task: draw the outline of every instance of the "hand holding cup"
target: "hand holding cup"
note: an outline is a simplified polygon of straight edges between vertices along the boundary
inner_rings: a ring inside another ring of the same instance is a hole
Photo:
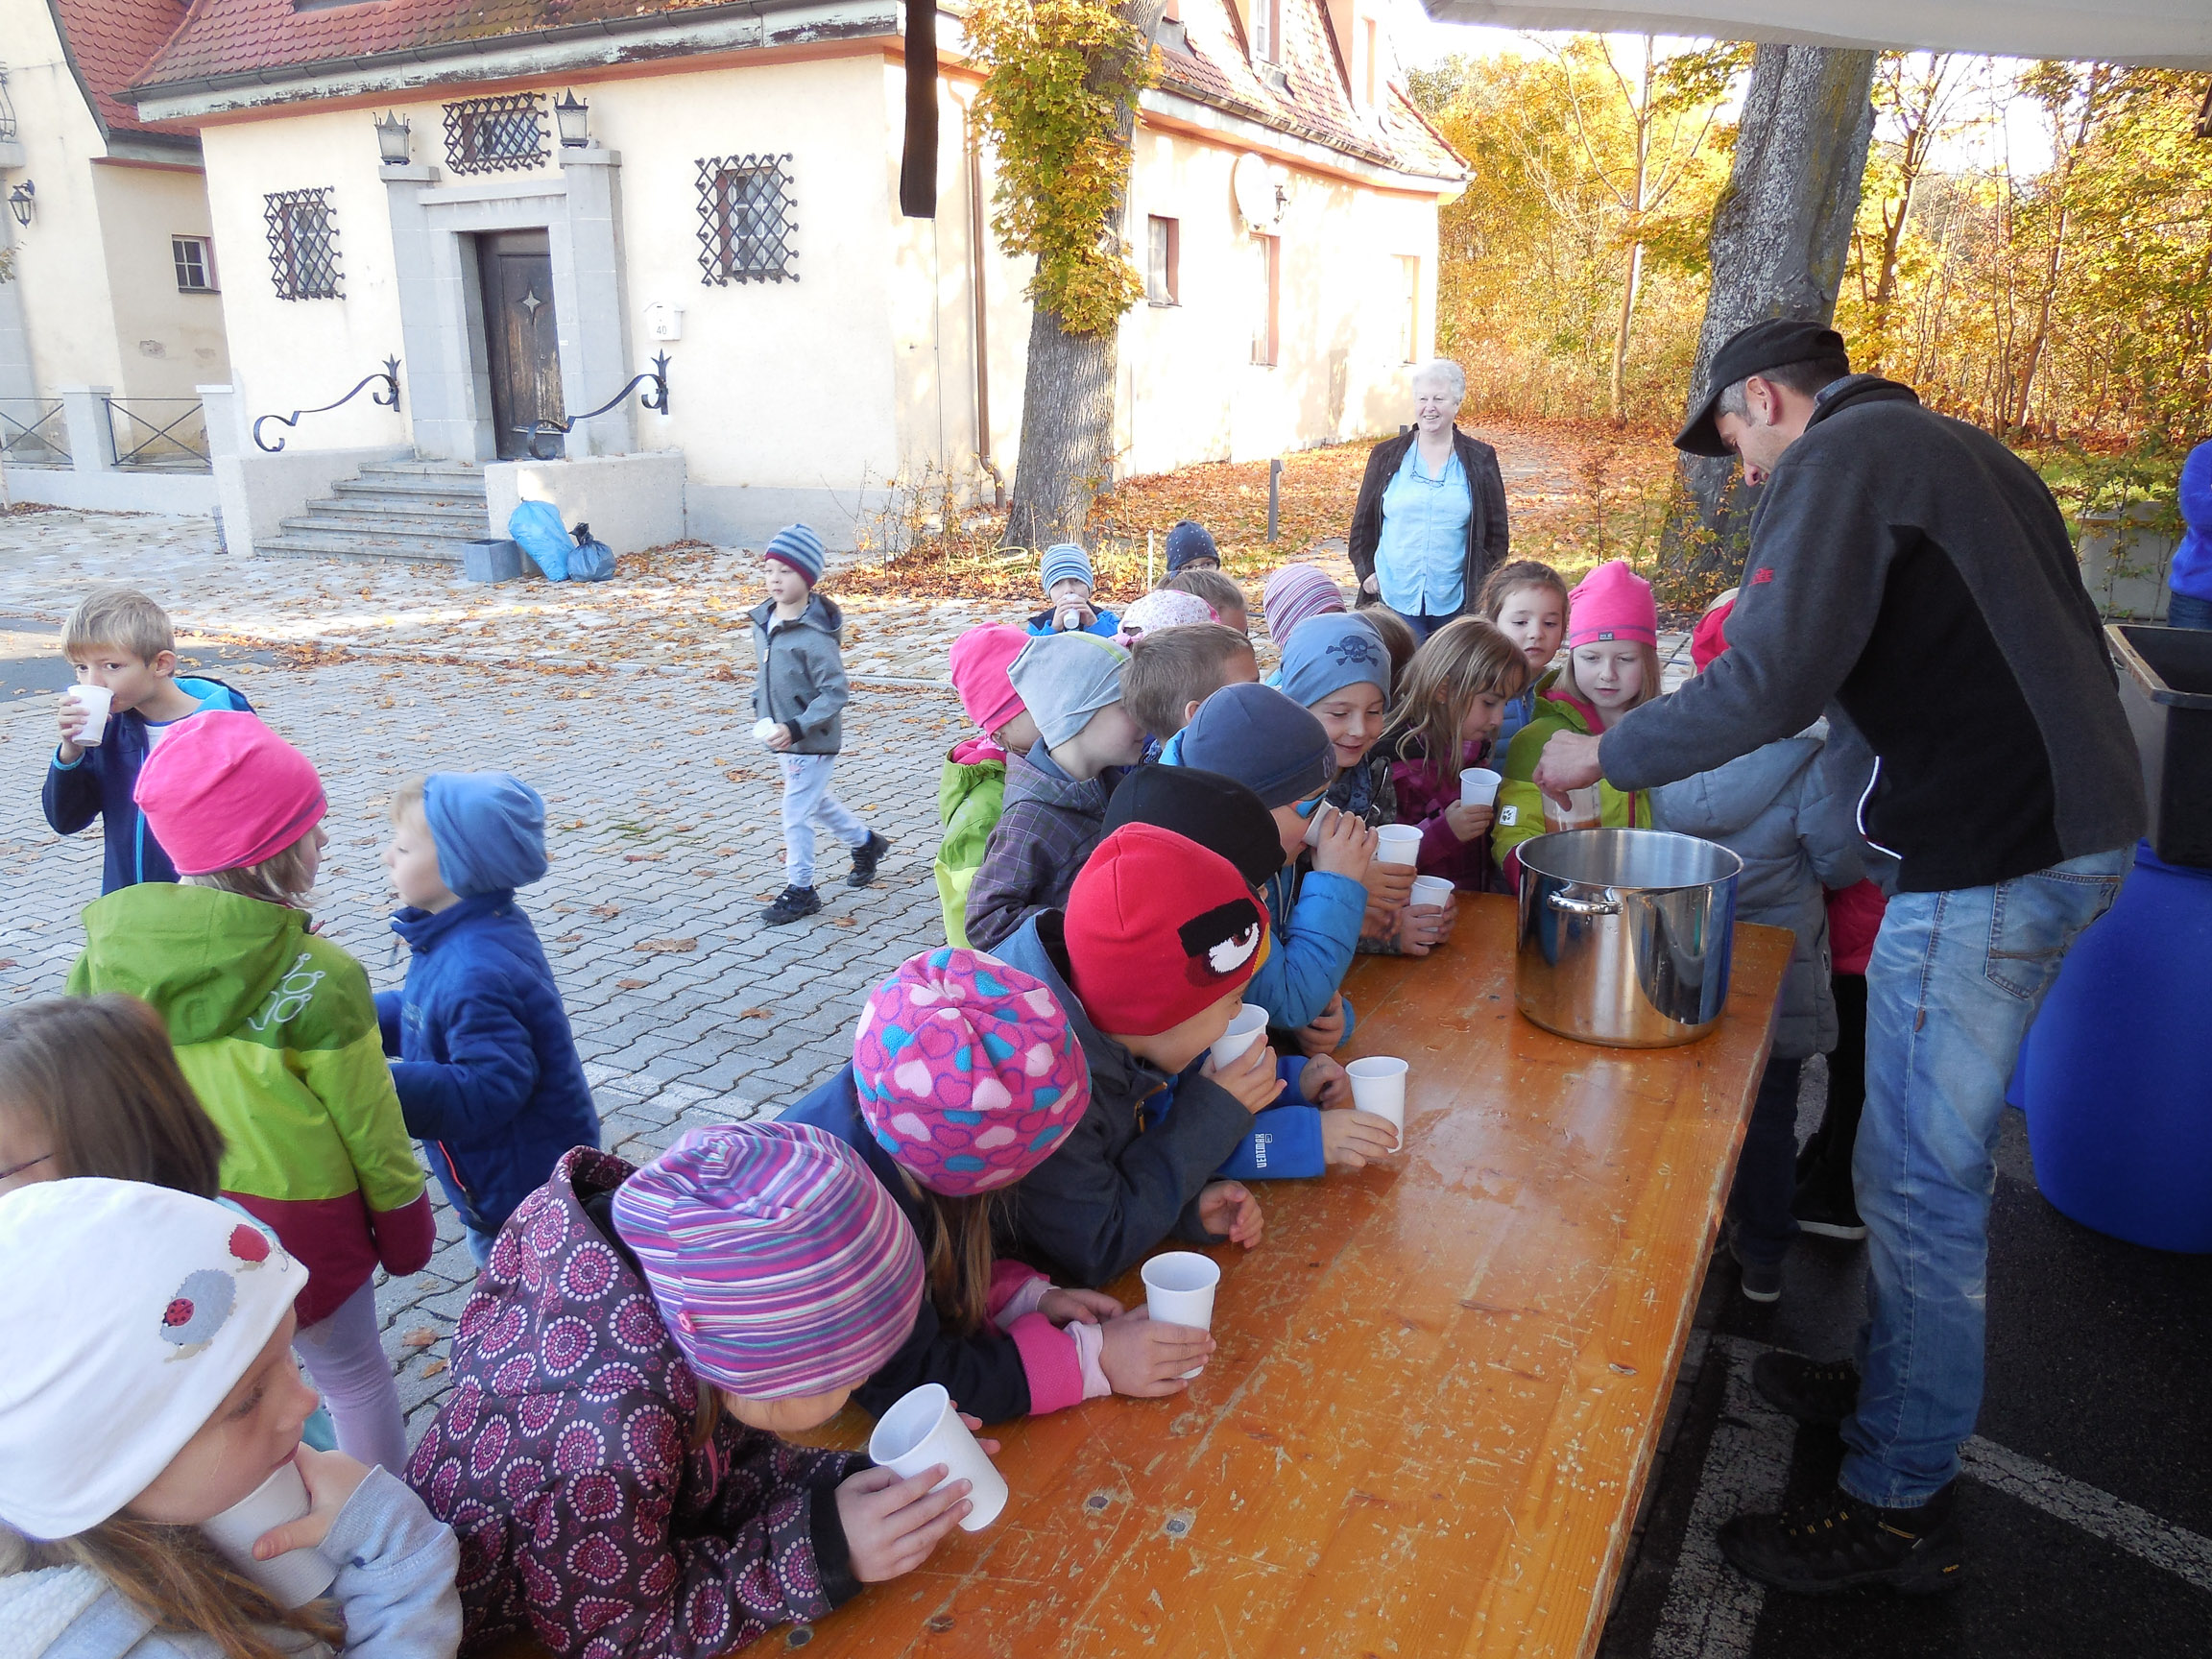
[[[1187,1378],[1202,1370],[1215,1346],[1208,1331],[1153,1319],[1148,1306],[1130,1310],[1104,1325],[1100,1367],[1117,1394],[1138,1398],[1161,1397],[1185,1390]]]

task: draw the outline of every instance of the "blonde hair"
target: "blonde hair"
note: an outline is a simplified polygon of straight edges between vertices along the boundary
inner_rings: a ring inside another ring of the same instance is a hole
[[[306,850],[317,827],[312,826],[299,839],[271,857],[254,864],[200,875],[180,877],[182,882],[215,889],[273,903],[304,910],[310,908],[314,883],[308,872]]]
[[[1186,569],[1171,576],[1159,585],[1162,590],[1178,590],[1193,594],[1210,606],[1219,617],[1232,611],[1249,620],[1250,602],[1243,589],[1222,570]]]
[[[425,807],[426,776],[418,775],[403,781],[394,791],[389,809],[389,818],[395,825],[410,812],[424,813]]]
[[[156,603],[141,591],[118,586],[95,587],[70,613],[63,626],[60,648],[64,657],[71,660],[104,646],[124,649],[149,664],[161,653],[174,651],[174,632],[170,617]]]
[[[1635,699],[1623,707],[1622,712],[1640,707],[1660,693],[1661,666],[1655,644],[1635,640],[1643,669],[1642,685]],[[1585,704],[1592,703],[1588,693],[1580,687],[1575,672],[1575,650],[1578,647],[1569,646],[1566,661],[1553,686],[1554,693],[1571,696]],[[1584,646],[1612,641],[1584,640]]]
[[[1545,589],[1557,594],[1563,621],[1571,604],[1570,589],[1564,578],[1552,567],[1537,560],[1511,560],[1491,571],[1480,589],[1477,607],[1489,621],[1496,622],[1510,593],[1525,588]]]
[[[81,1566],[93,1571],[163,1633],[204,1636],[215,1643],[225,1659],[295,1659],[299,1644],[272,1640],[272,1631],[300,1633],[324,1643],[336,1652],[345,1647],[345,1627],[334,1603],[320,1599],[292,1610],[281,1608],[258,1586],[220,1557],[196,1527],[156,1524],[118,1514],[68,1538],[50,1543],[30,1542],[27,1555],[33,1568]]]
[[[1460,732],[1478,697],[1489,693],[1510,700],[1525,688],[1532,673],[1523,653],[1490,621],[1464,614],[1435,631],[1416,651],[1403,685],[1393,728],[1384,740],[1394,755],[1407,759],[1422,758],[1436,771],[1446,792],[1455,788],[1461,773],[1463,746]],[[1408,743],[1418,743],[1419,757],[1407,752]]]

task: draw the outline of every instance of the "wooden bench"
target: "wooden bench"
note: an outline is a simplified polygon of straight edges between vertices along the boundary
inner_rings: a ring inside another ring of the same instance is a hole
[[[757,1650],[830,1655],[1587,1655],[1598,1643],[1678,1365],[1763,1063],[1791,938],[1776,928],[1739,928],[1727,1016],[1711,1038],[1686,1047],[1635,1053],[1580,1046],[1538,1030],[1513,1010],[1511,900],[1466,897],[1455,942],[1427,959],[1361,958],[1346,985],[1359,1012],[1352,1051],[1410,1061],[1405,1152],[1358,1174],[1262,1186],[1267,1236],[1255,1252],[1222,1248],[1214,1360],[1187,1393],[1161,1401],[1106,1400],[997,1429],[1013,1499],[998,1524],[978,1536],[955,1532],[923,1570],[870,1590],[819,1625],[766,1637]],[[852,1408],[809,1440],[862,1447],[871,1423]],[[1143,1299],[1136,1273],[1110,1289],[1126,1304]]]

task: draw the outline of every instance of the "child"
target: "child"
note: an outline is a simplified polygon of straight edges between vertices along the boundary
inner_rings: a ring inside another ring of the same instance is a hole
[[[767,598],[750,613],[757,665],[753,704],[756,719],[778,727],[764,741],[777,756],[782,778],[781,818],[785,847],[786,888],[759,916],[767,926],[785,926],[821,911],[814,885],[815,822],[825,825],[854,854],[848,887],[869,886],[890,844],[830,794],[830,776],[841,748],[841,711],[850,697],[840,653],[841,609],[829,597],[814,590],[823,571],[826,554],[819,537],[803,523],[780,529],[765,550]]]
[[[220,1167],[223,1194],[270,1227],[312,1276],[299,1302],[299,1353],[328,1401],[344,1452],[395,1471],[405,1461],[405,1431],[393,1372],[379,1341],[373,1271],[406,1277],[425,1265],[435,1245],[435,1223],[380,1042],[375,1005],[360,964],[308,927],[303,905],[320,867],[325,800],[313,765],[251,713],[214,709],[183,723],[148,757],[134,796],[150,829],[171,854],[183,882],[132,886],[105,897],[84,911],[87,946],[67,979],[70,996],[124,991],[154,1006],[167,1023],[180,1069],[228,1143]]]
[[[1723,765],[1650,791],[1654,827],[1709,840],[1733,850],[1744,862],[1735,900],[1737,921],[1789,927],[1796,940],[1781,990],[1770,1052],[1761,1078],[1729,1198],[1730,1247],[1741,1266],[1741,1288],[1748,1300],[1767,1304],[1780,1296],[1782,1261],[1798,1227],[1792,1219],[1797,1097],[1804,1058],[1835,1047],[1839,1028],[1829,986],[1829,940],[1822,885],[1846,887],[1861,878],[1854,801],[1830,792],[1822,760],[1826,725],[1819,722],[1804,733],[1764,745]],[[1700,632],[1692,651],[1698,672],[1727,648],[1718,624]],[[1726,594],[1706,614],[1724,620],[1734,597]]]
[[[1078,543],[1063,541],[1047,548],[1042,558],[1041,581],[1048,606],[1028,619],[1027,632],[1032,636],[1046,636],[1060,632],[1084,632],[1112,640],[1118,629],[1118,620],[1113,612],[1096,610],[1093,605],[1094,574],[1088,555]]]
[[[409,1132],[421,1140],[480,1269],[501,1225],[568,1147],[599,1145],[600,1125],[565,1008],[538,935],[516,901],[516,889],[541,879],[547,868],[542,800],[533,788],[507,773],[437,773],[401,786],[391,805],[392,839],[382,856],[403,907],[390,924],[411,952],[403,990],[375,996],[381,1036]]]
[[[1166,537],[1165,550],[1167,576],[1171,578],[1188,570],[1219,571],[1220,562],[1214,539],[1205,527],[1192,520],[1182,519],[1173,526]]]
[[[1161,585],[1163,589],[1190,593],[1206,602],[1215,620],[1240,634],[1249,635],[1248,602],[1243,589],[1224,572],[1200,565],[1188,568],[1170,577]]]
[[[1022,628],[996,623],[971,629],[952,644],[950,655],[951,682],[978,735],[964,739],[950,752],[940,780],[939,809],[945,831],[933,868],[949,944],[966,946],[965,906],[973,879],[982,861],[989,835],[1001,815],[1009,752],[1026,753],[1037,742],[1038,732],[1007,672],[1030,637]]]
[[[1827,1097],[1820,1122],[1796,1158],[1792,1214],[1800,1232],[1849,1241],[1863,1239],[1868,1232],[1857,1207],[1852,1168],[1857,1130],[1864,1106],[1867,1006],[1866,966],[1886,910],[1886,898],[1872,879],[1863,879],[1847,887],[1828,890],[1825,896],[1831,952],[1830,989],[1837,1015],[1837,1042],[1829,1054]]]
[[[921,1254],[895,1202],[848,1147],[817,1129],[771,1122],[694,1130],[643,1168],[589,1148],[572,1150],[502,1232],[452,1339],[454,1385],[415,1450],[407,1480],[461,1536],[460,1594],[472,1652],[525,1634],[560,1651],[645,1655],[698,1659],[733,1652],[781,1623],[811,1623],[874,1583],[918,1566],[969,1508],[964,1479],[930,1495],[945,1467],[903,1480],[857,1454],[805,1449],[778,1438],[825,1424],[907,1337],[925,1288]]]
[[[1459,891],[1498,889],[1488,836],[1495,818],[1495,805],[1470,805],[1462,802],[1461,774],[1469,764],[1493,764],[1502,711],[1531,679],[1527,657],[1503,632],[1477,617],[1461,616],[1435,631],[1415,655],[1391,729],[1379,747],[1390,764],[1399,822],[1419,827],[1423,833],[1416,865],[1419,873],[1450,879]]]
[[[1325,572],[1308,563],[1282,565],[1268,577],[1262,590],[1262,612],[1270,639],[1279,650],[1285,647],[1297,625],[1310,616],[1345,611],[1341,589]]]
[[[1213,609],[1194,594],[1176,589],[1158,589],[1138,599],[1121,617],[1115,643],[1131,649],[1138,639],[1148,634],[1175,627],[1211,624],[1214,621]]]
[[[1657,613],[1649,585],[1618,560],[1599,566],[1572,591],[1567,638],[1571,656],[1553,686],[1539,695],[1535,715],[1515,737],[1507,755],[1492,834],[1492,854],[1511,885],[1518,885],[1520,843],[1546,831],[1546,804],[1532,780],[1545,744],[1557,730],[1601,734],[1628,711],[1660,693],[1660,669],[1656,653]],[[1602,781],[1597,784],[1601,827],[1647,828],[1650,821],[1647,801],[1640,794],[1623,795]]]
[[[986,955],[947,947],[910,959],[874,992],[862,1010],[851,1065],[777,1120],[817,1126],[854,1148],[898,1203],[921,1242],[929,1284],[911,1335],[856,1393],[861,1407],[879,1415],[913,1387],[935,1381],[984,1422],[1046,1413],[1111,1393],[1155,1398],[1183,1390],[1182,1373],[1203,1364],[1214,1345],[1203,1332],[1152,1322],[1094,1289],[1059,1289],[1034,1269],[994,1256],[993,1224],[1014,1189],[1082,1118],[1091,1097],[1085,1062],[1061,1007],[1042,982]]]
[[[1134,649],[1123,678],[1123,704],[1156,747],[1166,745],[1187,724],[1198,706],[1224,685],[1256,683],[1259,678],[1257,660],[1247,637],[1218,623],[1207,622],[1153,633],[1143,637]]]
[[[1065,909],[1032,914],[997,952],[1008,965],[1044,985],[1061,1008],[1083,1049],[1092,1097],[1080,1121],[1014,1190],[1005,1225],[1014,1253],[1074,1285],[1096,1287],[1125,1273],[1169,1235],[1195,1244],[1257,1244],[1263,1229],[1258,1203],[1241,1184],[1214,1180],[1214,1172],[1250,1134],[1254,1115],[1280,1093],[1273,1050],[1261,1043],[1221,1070],[1205,1052],[1227,1030],[1267,943],[1265,914],[1230,861],[1177,834],[1133,823],[1103,840],[1075,879]],[[1179,1083],[1177,1107],[1164,1123],[1145,1129],[1139,1118],[1142,1103],[1203,1057],[1205,1064]]]
[[[1231,685],[1208,698],[1182,735],[1179,762],[1229,776],[1251,789],[1273,815],[1286,863],[1266,884],[1265,899],[1277,948],[1254,978],[1249,999],[1270,1010],[1271,1028],[1296,1034],[1298,1046],[1308,1054],[1329,1053],[1349,1037],[1355,1016],[1338,990],[1358,947],[1366,907],[1365,877],[1378,843],[1373,831],[1349,813],[1327,814],[1303,876],[1307,832],[1336,772],[1333,745],[1319,720],[1279,690],[1260,685]]]
[[[1534,560],[1514,560],[1499,566],[1486,578],[1478,600],[1478,610],[1524,653],[1530,670],[1529,685],[1507,703],[1495,742],[1498,755],[1506,753],[1515,734],[1533,717],[1537,696],[1551,687],[1558,674],[1551,667],[1565,634],[1571,597],[1565,580],[1549,565]]]
[[[93,590],[72,611],[64,625],[60,648],[82,685],[104,687],[112,694],[106,731],[97,744],[79,744],[87,723],[87,708],[75,697],[64,694],[59,705],[60,742],[43,785],[42,805],[48,824],[58,834],[74,835],[99,817],[104,829],[103,894],[142,881],[175,881],[177,871],[158,840],[146,832],[132,794],[146,757],[179,721],[209,709],[251,710],[244,696],[218,680],[178,676],[171,620],[150,597],[132,589],[106,586]]]
[[[82,1178],[39,1184],[0,1203],[0,1328],[11,1333],[13,1360],[0,1376],[0,1621],[10,1654],[278,1656],[341,1650],[353,1659],[452,1659],[463,1633],[453,1536],[393,1474],[301,1444],[301,1427],[316,1404],[288,1352],[308,1271],[251,1222],[204,1198],[139,1183]],[[306,1514],[262,1534],[255,1552],[263,1561],[294,1549],[316,1551],[331,1580],[323,1597],[288,1609],[215,1553],[197,1528],[247,1498],[287,1461],[297,1466],[312,1504]]]
[[[1087,635],[1049,635],[1031,639],[1010,668],[1010,679],[1039,727],[1039,739],[1026,754],[1009,752],[1003,809],[969,890],[965,918],[968,939],[977,950],[994,950],[1029,914],[1061,903],[1084,859],[1097,843],[1113,776],[1142,757],[1145,736],[1122,704],[1122,675],[1130,655],[1110,640]]]

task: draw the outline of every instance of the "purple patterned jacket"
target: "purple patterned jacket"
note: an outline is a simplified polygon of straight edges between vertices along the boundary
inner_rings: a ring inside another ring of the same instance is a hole
[[[505,1225],[452,1341],[454,1387],[409,1460],[406,1480],[460,1538],[465,1654],[484,1652],[525,1631],[556,1654],[586,1659],[702,1659],[746,1646],[779,1623],[815,1621],[856,1593],[833,1490],[865,1457],[798,1448],[723,1416],[707,1447],[688,1449],[698,1387],[628,1253],[602,1229],[607,1198],[634,1170],[624,1160],[582,1146],[565,1154],[548,1184],[527,1198]]]

